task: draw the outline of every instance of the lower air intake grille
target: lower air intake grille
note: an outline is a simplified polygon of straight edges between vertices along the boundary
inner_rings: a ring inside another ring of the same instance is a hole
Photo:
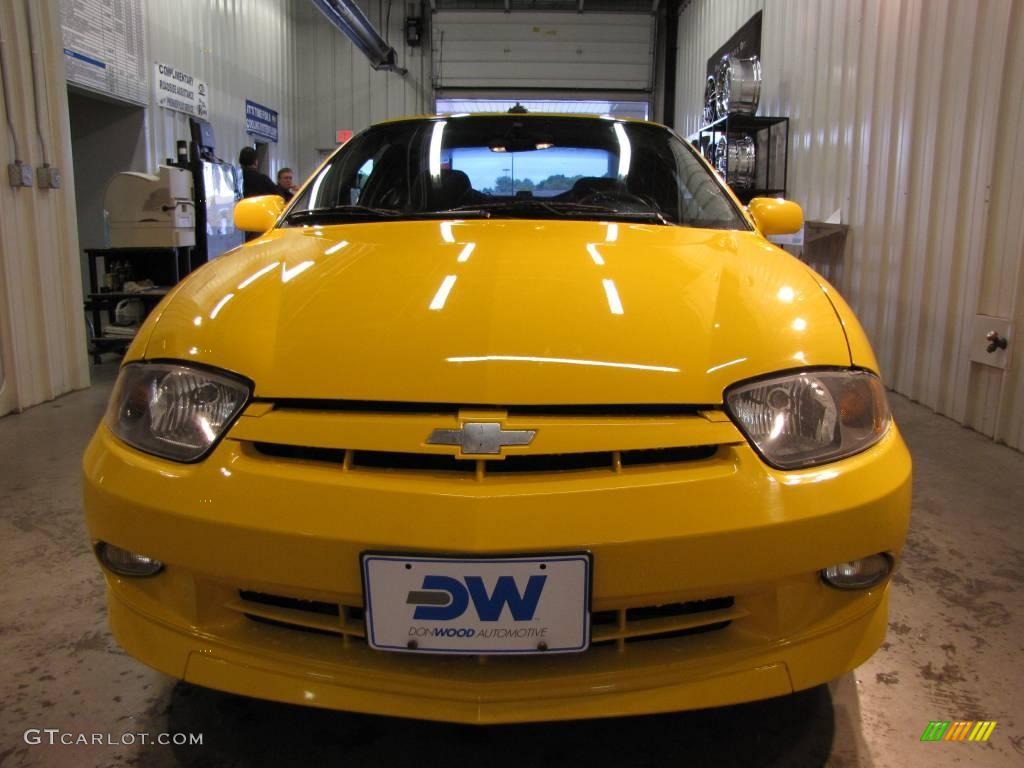
[[[722,630],[746,615],[746,610],[736,608],[734,598],[730,596],[710,599],[596,612],[591,615],[591,644],[596,645],[616,643],[621,651],[629,643],[672,639]],[[365,638],[363,608],[244,590],[239,590],[239,600],[227,604],[228,608],[255,622],[291,630],[344,636],[346,641]]]
[[[338,604],[326,602],[306,600],[263,593],[253,591],[239,590],[239,597],[243,600],[268,606],[315,613],[324,615],[339,616],[340,612]]]

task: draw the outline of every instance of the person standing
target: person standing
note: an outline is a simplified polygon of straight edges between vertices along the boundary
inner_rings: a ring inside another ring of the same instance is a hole
[[[294,173],[291,168],[285,167],[278,170],[277,175],[277,184],[280,190],[279,194],[284,198],[286,202],[291,200],[298,188],[294,181]]]
[[[259,161],[257,154],[253,147],[246,146],[239,152],[239,163],[242,168],[243,180],[243,194],[245,198],[263,195],[280,195],[282,190],[267,176],[258,170]]]

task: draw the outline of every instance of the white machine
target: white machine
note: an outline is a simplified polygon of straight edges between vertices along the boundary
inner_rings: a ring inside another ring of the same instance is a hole
[[[190,170],[160,165],[156,175],[133,172],[125,172],[115,175],[108,184],[105,197],[105,208],[108,216],[110,243],[111,248],[152,247],[178,247],[195,245],[195,211],[192,192],[193,182]]]

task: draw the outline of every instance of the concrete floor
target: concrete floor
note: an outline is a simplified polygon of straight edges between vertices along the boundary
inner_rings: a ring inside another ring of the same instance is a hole
[[[180,684],[133,661],[119,650],[106,630],[102,580],[87,543],[79,506],[79,460],[86,441],[102,415],[114,367],[106,364],[95,371],[96,386],[0,421],[0,532],[3,587],[0,607],[0,766],[217,766],[481,764],[490,768],[549,765],[882,766],[1024,765],[1024,533],[1024,456],[990,441],[895,395],[891,401],[915,459],[914,515],[905,560],[895,579],[889,636],[881,651],[857,671],[827,686],[785,698],[741,706],[663,716],[531,726],[472,728],[351,715],[249,700]],[[26,745],[22,735],[29,728],[57,728],[70,733],[187,732],[203,734],[203,747]],[[928,720],[987,719],[998,721],[989,743],[919,743]]]

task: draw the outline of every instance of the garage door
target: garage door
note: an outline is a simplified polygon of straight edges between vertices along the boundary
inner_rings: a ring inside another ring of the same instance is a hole
[[[435,88],[520,89],[548,88],[617,91],[628,90],[649,91],[653,83],[653,56],[655,40],[655,16],[650,13],[600,13],[440,11],[433,16],[432,42]]]

